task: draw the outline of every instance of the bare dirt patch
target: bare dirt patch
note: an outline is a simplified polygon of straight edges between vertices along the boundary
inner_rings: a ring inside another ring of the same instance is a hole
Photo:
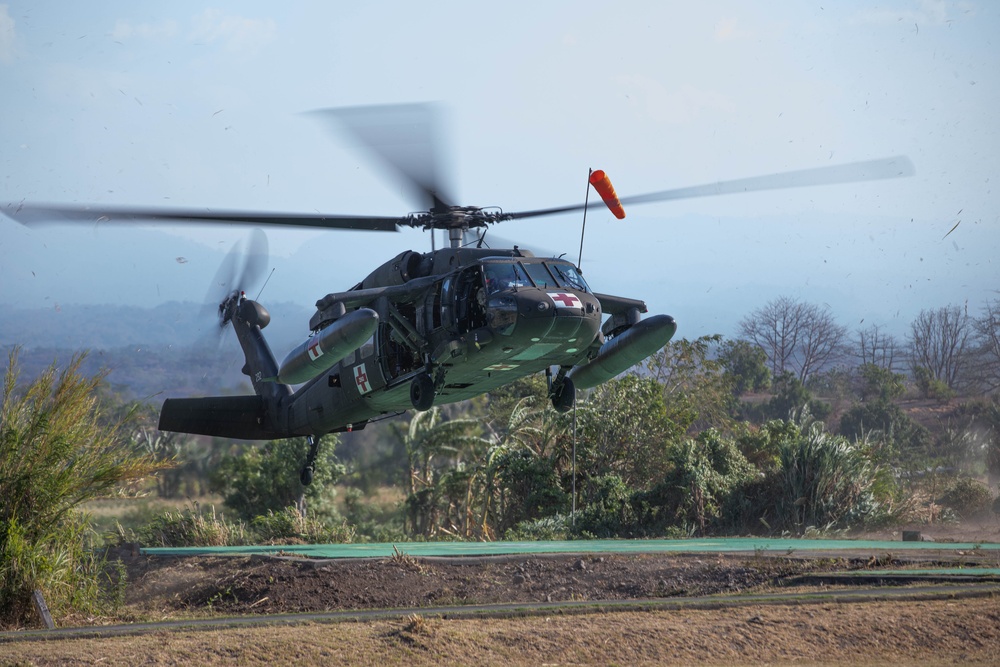
[[[256,557],[168,558],[139,557],[129,564],[128,605],[140,613],[158,615],[207,609],[222,614],[264,614],[338,610],[435,607],[455,605],[640,599],[736,593],[773,588],[792,575],[818,568],[818,563],[799,560],[759,559],[755,562],[727,556],[596,555],[579,556],[548,556],[435,559],[392,558],[382,559],[306,560]]]

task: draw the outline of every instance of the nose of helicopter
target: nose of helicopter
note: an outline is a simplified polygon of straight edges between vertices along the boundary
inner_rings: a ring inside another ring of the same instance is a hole
[[[599,301],[592,294],[570,290],[533,289],[522,289],[514,293],[509,293],[490,299],[488,311],[489,325],[501,336],[514,336],[527,342],[552,344],[570,342],[579,343],[579,348],[585,347],[593,341],[600,329],[602,315]]]

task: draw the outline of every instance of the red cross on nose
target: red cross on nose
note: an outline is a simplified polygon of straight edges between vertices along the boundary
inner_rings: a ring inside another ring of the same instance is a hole
[[[580,299],[574,295],[565,293],[550,293],[550,296],[554,301],[562,303],[562,305],[567,307],[580,306]]]

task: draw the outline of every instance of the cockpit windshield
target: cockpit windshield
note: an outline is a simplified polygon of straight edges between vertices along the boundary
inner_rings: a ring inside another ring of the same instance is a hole
[[[483,269],[488,295],[501,291],[518,287],[533,286],[544,289],[558,288],[573,289],[585,292],[590,292],[588,285],[579,272],[571,263],[563,261],[546,262],[542,263],[535,262],[484,261]]]
[[[491,262],[484,265],[484,270],[488,294],[492,294],[500,291],[517,287],[522,287],[529,284],[521,268],[515,263],[495,263]]]
[[[589,293],[590,289],[586,282],[574,266],[568,263],[561,262],[547,264],[562,286],[584,291]]]
[[[558,286],[556,282],[544,264],[536,263],[524,263],[523,267],[536,287],[543,288],[549,288]]]

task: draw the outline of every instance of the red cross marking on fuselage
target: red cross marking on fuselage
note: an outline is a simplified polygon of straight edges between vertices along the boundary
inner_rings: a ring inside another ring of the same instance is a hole
[[[360,393],[364,394],[370,391],[365,365],[361,364],[355,368],[355,375],[356,383],[359,389]]]
[[[570,307],[579,306],[580,302],[579,298],[572,294],[564,293],[550,293],[549,296],[556,302],[561,302],[563,306]]]

